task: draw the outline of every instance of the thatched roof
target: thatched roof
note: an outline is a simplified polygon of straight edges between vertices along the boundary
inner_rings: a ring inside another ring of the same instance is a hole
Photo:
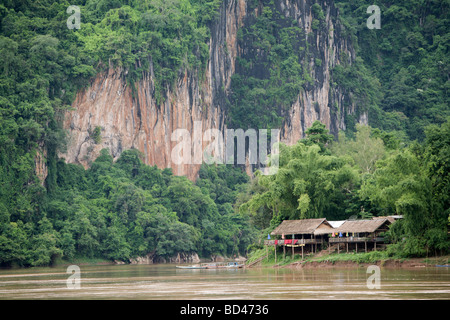
[[[338,232],[347,233],[372,233],[376,231],[384,225],[393,223],[392,219],[384,217],[382,218],[374,218],[371,220],[350,220],[330,222],[323,218],[319,219],[287,220],[283,221],[280,225],[271,232],[271,235],[311,234],[318,235],[329,234],[333,232],[340,233]]]
[[[293,220],[286,220],[282,222],[279,226],[272,231],[271,235],[277,235],[306,234],[314,234],[315,231],[320,225],[325,224],[331,230],[331,225],[327,222],[325,218],[315,219]]]
[[[340,227],[336,228],[334,232],[340,232],[344,233],[348,232],[357,233],[372,233],[384,225],[385,223],[390,224],[391,222],[386,218],[378,218],[380,219],[364,220],[348,220],[343,223]]]

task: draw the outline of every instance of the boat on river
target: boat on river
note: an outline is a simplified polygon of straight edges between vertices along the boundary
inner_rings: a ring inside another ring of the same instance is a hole
[[[226,262],[222,263],[203,263],[198,265],[180,266],[176,266],[176,268],[183,269],[230,269],[243,268],[245,265],[241,263],[235,262]]]
[[[206,266],[198,265],[191,265],[189,266],[176,266],[176,268],[181,269],[206,269]]]

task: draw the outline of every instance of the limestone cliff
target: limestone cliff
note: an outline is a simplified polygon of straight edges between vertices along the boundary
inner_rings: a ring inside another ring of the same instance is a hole
[[[115,159],[123,150],[135,148],[143,152],[146,164],[155,165],[161,168],[172,168],[175,175],[186,175],[191,179],[195,179],[199,169],[198,165],[174,165],[171,160],[171,150],[177,142],[171,141],[171,134],[178,128],[186,129],[192,132],[194,121],[201,121],[203,130],[216,128],[222,131],[226,129],[226,101],[237,59],[243,52],[237,39],[238,30],[244,24],[249,13],[247,0],[224,0],[217,21],[211,26],[210,53],[209,62],[204,74],[186,70],[172,90],[167,90],[164,102],[157,104],[155,97],[155,80],[150,59],[150,68],[132,88],[126,81],[126,70],[110,68],[108,72],[97,75],[88,88],[78,93],[73,104],[73,110],[66,115],[64,127],[69,131],[68,151],[60,156],[65,158],[69,163],[80,163],[87,167],[98,156],[101,149],[108,148]],[[284,117],[285,121],[281,133],[281,141],[291,144],[303,137],[305,130],[316,120],[321,120],[335,135],[339,129],[344,129],[344,119],[347,113],[355,113],[356,106],[352,105],[348,106],[346,93],[331,84],[331,69],[344,58],[350,61],[354,60],[354,51],[349,42],[341,34],[337,10],[331,0],[318,1],[324,10],[326,27],[319,30],[312,30],[312,7],[315,1],[311,0],[278,0],[274,2],[286,16],[297,20],[300,27],[306,31],[306,40],[313,44],[313,53],[304,62],[310,64],[311,76],[315,83],[306,87]],[[317,66],[316,59],[320,59],[322,64]],[[368,117],[363,117],[363,123]]]
[[[282,13],[283,21],[277,21],[277,25],[288,27],[292,20],[302,31],[300,38],[296,39],[299,47],[298,54],[301,64],[308,74],[313,83],[306,82],[300,93],[288,111],[282,114],[284,121],[281,133],[281,141],[290,145],[295,143],[304,136],[306,129],[310,127],[314,121],[319,120],[337,137],[338,132],[345,129],[345,118],[347,114],[358,114],[358,121],[367,124],[367,115],[357,108],[350,97],[350,93],[346,92],[341,88],[333,84],[332,71],[335,66],[343,63],[350,65],[355,59],[355,51],[339,20],[339,13],[332,0],[279,0],[274,2],[275,10]],[[270,59],[268,52],[255,52],[254,47],[244,42],[240,42],[240,51],[247,61],[252,61],[252,55],[259,55],[258,60],[263,62]],[[251,26],[246,30],[251,32],[254,21],[254,17],[249,16],[244,19],[244,26]],[[257,6],[253,16],[264,14],[263,6]],[[265,72],[253,67],[254,76],[258,78],[259,74]],[[320,14],[314,12],[320,10]],[[299,77],[306,77],[299,74]]]
[[[195,121],[202,121],[203,130],[210,129],[225,130],[225,111],[223,107],[226,90],[229,86],[237,53],[236,34],[246,10],[246,2],[242,0],[232,0],[223,2],[217,22],[211,27],[210,58],[204,77],[190,71],[185,71],[184,76],[179,78],[173,90],[167,90],[165,102],[158,105],[154,96],[155,78],[151,68],[135,85],[136,89],[135,94],[125,79],[127,71],[110,68],[109,72],[97,75],[89,88],[78,93],[73,106],[74,110],[66,115],[65,126],[69,131],[69,144],[67,153],[60,155],[71,163],[80,163],[87,167],[91,161],[97,157],[101,149],[108,148],[115,159],[123,150],[135,148],[143,152],[147,164],[156,165],[161,168],[172,168],[175,175],[185,175],[194,180],[199,168],[199,165],[173,165],[171,159],[171,151],[176,142],[171,142],[171,135],[177,128],[192,130]],[[97,144],[91,134],[97,127],[101,128],[101,141]]]

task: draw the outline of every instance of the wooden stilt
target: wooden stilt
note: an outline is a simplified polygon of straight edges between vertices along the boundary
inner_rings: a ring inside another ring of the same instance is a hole
[[[355,245],[356,243],[356,253],[358,253],[358,243],[356,241]]]
[[[286,247],[284,244],[283,249],[283,259],[285,259],[286,255]]]
[[[340,252],[340,243],[338,243],[338,255]]]
[[[294,244],[294,240],[295,236],[293,234],[292,236],[292,259],[294,259],[295,249]]]
[[[276,245],[274,246],[275,250],[275,263],[277,263],[277,250]]]
[[[302,253],[302,261],[304,257],[304,244],[301,245]]]
[[[315,253],[314,247],[314,243],[311,244],[312,250],[312,252]],[[315,235],[313,235],[313,240],[315,240]]]
[[[367,254],[367,242],[365,240],[365,251]]]
[[[348,241],[346,244],[346,251],[348,254]]]
[[[374,243],[374,250],[376,251],[377,250],[376,247],[376,240]]]

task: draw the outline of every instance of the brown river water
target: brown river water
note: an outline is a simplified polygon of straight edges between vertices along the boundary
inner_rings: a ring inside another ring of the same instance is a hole
[[[95,300],[99,299],[116,300],[120,299],[177,300],[210,300],[223,299],[252,300],[339,299],[351,300],[360,299],[429,299],[450,300],[450,267],[434,267],[403,269],[381,268],[379,274],[379,287],[370,289],[368,285],[368,278],[372,275],[364,268],[342,269],[329,268],[325,269],[284,269],[260,268],[225,270],[183,270],[169,264],[159,265],[116,265],[80,266],[78,287],[73,288],[74,281],[68,279],[72,275],[67,273],[67,266],[47,268],[15,269],[0,269],[0,300],[23,299],[70,299]]]

